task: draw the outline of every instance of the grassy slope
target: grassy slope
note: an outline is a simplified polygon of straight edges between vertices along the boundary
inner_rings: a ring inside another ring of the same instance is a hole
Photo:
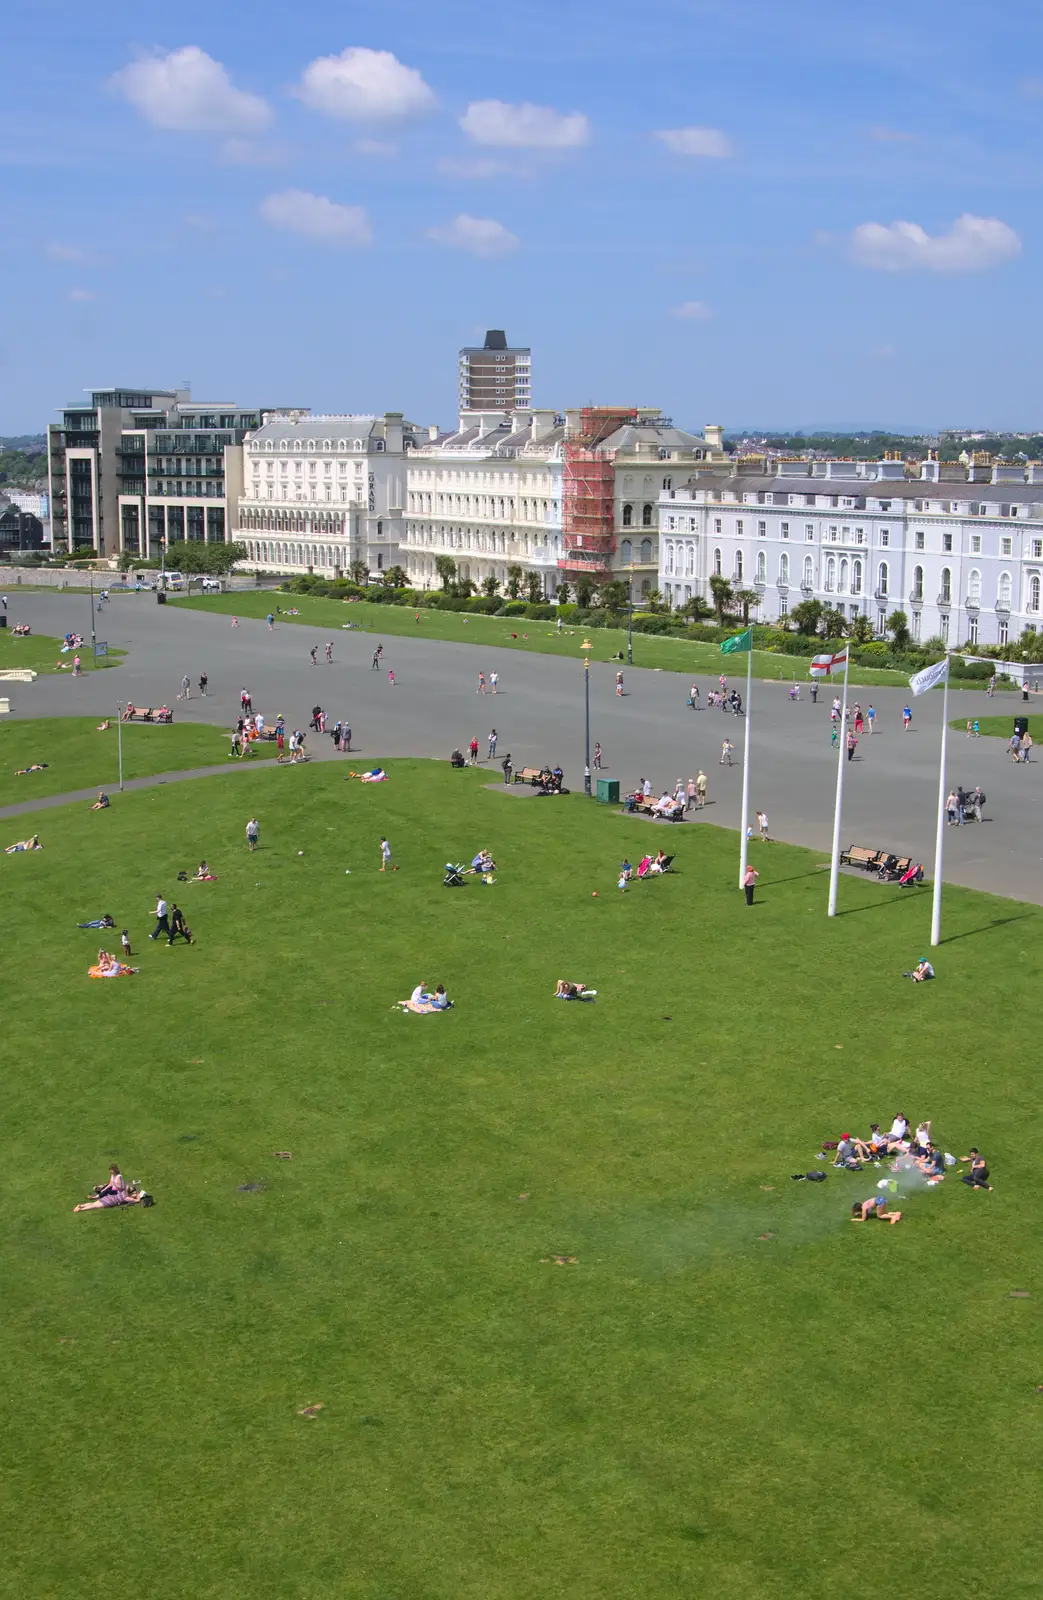
[[[1012,735],[1015,716],[1021,714],[1023,704],[1019,699],[1016,705],[1012,704],[1010,711],[1006,715],[979,717],[978,721],[981,735],[991,737],[1001,737],[1007,742]],[[950,719],[949,728],[966,733],[967,718]],[[1033,718],[1026,712],[1029,719],[1029,729],[1034,741],[1038,735],[1032,733]]]
[[[900,1561],[904,1592],[949,1595],[971,1571],[982,1600],[1032,1593],[1038,1566],[1040,1120],[1033,1030],[996,1026],[1037,990],[1042,952],[1038,911],[948,889],[938,982],[919,989],[897,976],[925,946],[927,900],[845,875],[839,919],[827,926],[818,858],[782,844],[762,848],[760,904],[750,912],[735,887],[736,838],[703,825],[669,833],[681,872],[618,895],[613,868],[663,832],[585,804],[494,795],[477,774],[396,762],[387,786],[345,785],[341,768],[274,769],[128,796],[101,831],[81,810],[47,817],[42,855],[0,858],[6,929],[1,1389],[7,1434],[0,1525],[12,1593],[80,1600],[98,1589],[167,1597],[453,1600],[834,1597],[838,1562]],[[977,1196],[953,1180],[910,1201],[901,1227],[851,1226],[845,1215],[872,1180],[836,1174],[823,1186],[790,1183],[826,1138],[901,1108],[933,1119],[946,1148],[987,1150],[998,1188]],[[136,980],[89,983],[96,938],[73,923],[107,908],[131,926],[144,971]],[[115,1156],[158,1195],[153,1212],[70,1216],[70,1206]],[[154,890],[179,891],[200,942],[190,950],[142,943]],[[442,890],[440,865],[486,842],[501,862],[497,886]],[[420,978],[445,980],[458,1006],[446,1017],[406,1018],[389,1009]],[[562,1005],[550,997],[559,975],[596,984],[596,1005]],[[204,853],[221,876],[209,886],[173,882]],[[386,829],[402,870],[379,876],[376,843]],[[261,819],[263,850],[247,856],[241,830],[251,812]],[[579,1255],[576,1268],[542,1263],[553,1251]]]
[[[87,672],[117,665],[125,655],[125,651],[112,648],[108,656],[95,661],[89,641],[77,651],[61,655],[61,641],[44,635],[15,636],[9,627],[0,631],[0,670],[27,668],[42,674],[65,672],[71,674],[74,655],[79,654],[81,661],[81,670]],[[99,629],[99,637],[104,631]]]
[[[67,793],[94,786],[117,789],[119,773],[116,724],[100,733],[98,718],[55,718],[7,721],[0,728],[0,806],[38,797]],[[229,757],[230,739],[222,730],[210,726],[175,723],[168,726],[124,724],[122,730],[124,779],[218,764]],[[48,763],[45,771],[15,777],[15,772],[43,759]],[[270,757],[276,752],[273,744],[254,745],[258,756]]]
[[[278,606],[299,608],[300,616],[278,619],[320,629],[340,629],[348,620],[367,631],[388,636],[423,633],[426,637],[466,643],[521,649],[578,659],[582,641],[590,640],[592,660],[609,661],[626,650],[626,630],[565,628],[559,636],[554,624],[520,617],[504,618],[421,609],[419,626],[412,608],[330,600],[268,591],[250,591],[218,596],[192,596],[176,601],[194,608],[262,618]],[[719,675],[723,658],[717,645],[637,634],[633,636],[634,666],[674,671],[687,675]],[[753,674],[773,680],[808,681],[808,659],[754,651]],[[877,670],[858,666],[852,681],[860,685],[908,686],[908,676],[892,670]],[[745,675],[745,658],[733,657],[727,669],[729,678]]]

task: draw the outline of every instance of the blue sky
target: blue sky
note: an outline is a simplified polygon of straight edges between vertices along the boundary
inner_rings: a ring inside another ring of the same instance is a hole
[[[1042,255],[1043,8],[1009,0],[998,25],[964,1],[735,0],[729,5],[657,0],[648,9],[618,0],[534,0],[497,7],[465,0],[222,4],[191,8],[104,1],[85,9],[39,0],[6,13],[1,152],[6,226],[0,335],[0,433],[36,430],[88,385],[191,383],[196,397],[341,410],[402,409],[418,421],[448,424],[456,412],[456,351],[493,325],[532,347],[535,404],[656,403],[683,425],[1043,426],[1039,286]]]

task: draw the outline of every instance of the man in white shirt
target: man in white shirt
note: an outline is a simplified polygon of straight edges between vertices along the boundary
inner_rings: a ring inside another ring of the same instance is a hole
[[[645,799],[650,799],[652,794],[652,784],[646,777],[642,783],[642,794]]]
[[[168,905],[165,899],[161,894],[157,893],[155,911],[156,925],[149,938],[154,941],[161,932],[166,934],[169,940],[170,932],[168,917]]]

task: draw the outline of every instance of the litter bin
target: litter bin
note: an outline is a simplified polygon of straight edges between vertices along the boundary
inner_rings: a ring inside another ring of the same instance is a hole
[[[1029,730],[1029,719],[1024,716],[1016,716],[1014,719],[1014,734],[1023,739]]]
[[[161,591],[157,591],[157,604],[162,605],[166,604],[167,597],[165,592]]]
[[[596,799],[599,804],[613,804],[618,805],[620,797],[620,790],[619,781],[614,779],[598,778],[596,785]]]
[[[0,629],[5,629],[7,626],[7,617],[6,613],[0,613]]]

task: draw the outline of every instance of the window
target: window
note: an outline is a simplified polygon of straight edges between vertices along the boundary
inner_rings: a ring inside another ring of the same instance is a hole
[[[668,491],[672,489],[672,477],[664,477],[662,481],[662,489]]]
[[[722,519],[720,518],[714,518],[714,531],[715,535],[720,536],[723,530]]]
[[[980,554],[982,545],[981,539],[981,535],[970,535],[970,549],[972,554]]]
[[[782,594],[779,601],[779,616],[784,617],[788,615],[788,595]]]
[[[627,527],[632,526],[633,520],[633,509],[632,505],[628,503],[623,505],[622,512],[622,526]]]
[[[790,536],[790,526],[788,521],[783,521],[780,525],[780,538],[783,540],[788,540]]]
[[[1029,612],[1038,613],[1040,609],[1041,589],[1041,578],[1037,575],[1032,575],[1029,580],[1028,591],[1028,601],[1027,608]]]
[[[942,546],[943,552],[951,552],[953,548],[953,535],[948,532],[943,532],[942,537]]]
[[[735,554],[734,578],[737,582],[741,582],[743,578],[743,552],[739,549]]]
[[[887,596],[889,591],[889,570],[887,562],[880,562],[878,570],[877,595],[879,599]]]
[[[1008,643],[1009,629],[1009,624],[1005,621],[1001,621],[999,625],[999,645],[1004,646]]]
[[[815,535],[815,528],[814,524],[805,524],[805,537],[807,542],[813,542]]]
[[[942,567],[940,577],[941,582],[940,597],[940,604],[948,605],[951,601],[951,570],[947,567]]]
[[[1010,573],[1005,572],[1000,575],[998,586],[998,605],[1009,610],[1011,602],[1012,582]]]
[[[1043,539],[1037,539],[1033,538],[1031,542],[1031,554],[1034,559],[1040,559],[1043,555]]]
[[[803,568],[802,585],[805,589],[812,590],[814,583],[814,569],[813,558],[809,555],[804,558]]]
[[[1002,556],[1010,556],[1012,553],[1013,539],[1009,536],[1003,536],[1000,541],[1000,552]]]
[[[685,548],[685,577],[694,577],[695,548],[693,543],[689,542]],[[692,598],[689,594],[688,598]]]
[[[918,530],[914,532],[914,548],[917,550],[924,550],[925,546],[925,536],[923,530]]]
[[[715,576],[722,576],[722,552],[720,548],[715,548],[713,554],[713,572]]]
[[[975,615],[968,619],[968,643],[974,646],[978,645],[978,617]]]
[[[760,551],[757,556],[756,573],[756,582],[760,584],[766,583],[766,552]]]
[[[975,569],[969,573],[968,584],[968,602],[976,605],[980,604],[981,594],[981,574],[979,570]]]
[[[652,541],[646,538],[642,540],[640,550],[640,560],[642,564],[649,564],[652,560]]]
[[[839,570],[839,583],[838,587],[840,592],[847,592],[848,588],[849,574],[849,563],[846,557],[841,559]]]
[[[644,504],[642,510],[642,527],[651,527],[653,524],[653,508],[651,504]]]
[[[737,519],[736,524],[736,537],[744,537],[744,523],[743,519]]]
[[[863,562],[859,559],[854,559],[852,566],[852,571],[851,592],[856,595],[861,594],[862,590],[863,574]]]
[[[877,614],[877,621],[876,632],[880,635],[886,634],[886,621],[887,623],[886,611],[880,609]]]
[[[922,603],[923,598],[924,571],[923,567],[918,565],[913,569],[913,584],[911,597],[912,603]]]
[[[788,584],[789,580],[789,555],[786,551],[780,554],[779,563],[779,584]]]
[[[757,525],[758,531],[758,538],[763,539],[767,537],[767,525],[766,521],[760,520]]]
[[[631,565],[633,558],[633,552],[632,541],[629,539],[625,539],[621,542],[620,549],[620,557],[623,565]]]
[[[826,563],[824,588],[827,593],[834,592],[836,584],[836,559],[832,556],[828,556]]]
[[[879,540],[881,547],[889,547],[889,529],[880,529]]]
[[[830,525],[828,529],[828,541],[836,544],[838,536],[838,530],[836,525]]]

